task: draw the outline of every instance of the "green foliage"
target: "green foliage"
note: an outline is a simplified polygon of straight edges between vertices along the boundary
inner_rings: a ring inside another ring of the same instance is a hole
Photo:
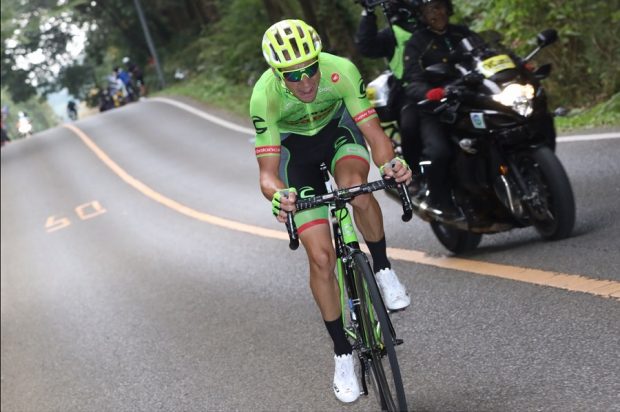
[[[200,50],[196,67],[197,71],[205,70],[209,74],[219,77],[225,78],[238,84],[246,83],[250,79],[257,78],[266,68],[262,55],[261,46],[261,39],[266,28],[271,24],[261,3],[257,0],[235,0],[228,2],[222,2],[222,19],[209,27],[197,42]]]
[[[249,86],[240,84],[232,85],[229,79],[219,76],[215,76],[202,73],[186,81],[176,83],[171,85],[161,92],[161,94],[168,95],[178,95],[191,97],[199,101],[214,105],[240,116],[244,118],[248,118],[248,107],[252,89]]]
[[[32,97],[25,101],[18,102],[13,100],[9,90],[2,86],[1,95],[2,107],[7,106],[9,109],[9,114],[6,119],[6,127],[9,138],[13,140],[19,137],[16,126],[18,119],[18,112],[22,111],[28,114],[33,126],[33,130],[35,133],[52,127],[59,123],[60,119],[56,116],[51,107],[44,101],[36,97]]]
[[[574,110],[566,117],[562,117],[556,118],[556,125],[561,130],[581,129],[599,127],[611,127],[620,125],[620,93],[617,93],[609,100],[588,109],[580,109]]]
[[[283,18],[302,18],[314,25],[323,38],[326,50],[353,59],[368,82],[387,66],[383,60],[360,58],[352,42],[361,7],[352,0],[186,0],[141,0],[150,32],[162,63],[166,80],[170,83],[177,68],[188,72],[187,89],[176,83],[171,90],[182,90],[195,97],[206,96],[211,100],[220,98],[245,114],[247,102],[234,100],[248,97],[253,82],[266,69],[260,46],[263,31],[272,23]],[[43,93],[67,87],[73,95],[82,98],[94,86],[103,84],[106,75],[127,55],[142,68],[151,91],[157,84],[154,66],[147,64],[150,60],[149,52],[133,1],[111,0],[93,2],[89,0],[67,0],[60,7],[56,0],[2,1],[2,85],[10,90],[14,100],[26,101],[37,91]],[[541,51],[534,63],[553,63],[554,70],[545,83],[553,107],[564,106],[572,109],[591,106],[617,96],[620,86],[620,73],[617,63],[620,52],[620,0],[601,1],[581,0],[470,0],[455,3],[457,12],[452,21],[468,23],[476,31],[495,30],[502,34],[506,45],[522,56],[533,49],[537,32],[550,27],[557,28],[561,41]],[[68,63],[66,46],[71,37],[65,29],[72,25],[78,25],[89,32],[84,60]],[[44,49],[45,61],[23,70],[15,67],[16,60],[40,48]],[[52,68],[56,63],[64,67],[56,79],[52,79]],[[618,105],[610,104],[605,110],[617,113]],[[18,42],[7,42],[11,37]]]
[[[84,100],[93,84],[84,81],[92,77],[93,72],[91,66],[77,65],[69,66],[62,69],[59,75],[59,82],[67,88],[69,94],[80,100]]]

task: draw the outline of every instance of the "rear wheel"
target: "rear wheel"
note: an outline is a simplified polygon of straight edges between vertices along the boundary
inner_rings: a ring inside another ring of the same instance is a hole
[[[454,228],[439,222],[434,221],[430,223],[433,232],[442,245],[455,254],[468,252],[476,249],[480,243],[482,238],[482,234],[470,232]]]
[[[382,409],[386,411],[407,411],[406,399],[399,366],[395,349],[396,340],[393,328],[375,280],[373,272],[365,255],[360,252],[354,255],[354,269],[356,273],[355,279],[359,302],[360,323],[366,348],[362,348],[363,357],[368,363],[370,368],[368,374]]]

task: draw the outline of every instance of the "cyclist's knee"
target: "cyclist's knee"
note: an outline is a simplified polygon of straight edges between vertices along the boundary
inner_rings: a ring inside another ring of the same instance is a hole
[[[365,211],[369,209],[376,201],[376,200],[372,194],[365,194],[367,195],[362,195],[358,196],[354,199],[351,202],[351,204],[355,210],[360,211]]]
[[[308,251],[308,258],[310,266],[311,272],[314,276],[326,277],[331,276],[335,267],[335,259],[336,261],[335,253],[331,247],[327,248],[320,247],[322,248],[315,248],[314,250]]]

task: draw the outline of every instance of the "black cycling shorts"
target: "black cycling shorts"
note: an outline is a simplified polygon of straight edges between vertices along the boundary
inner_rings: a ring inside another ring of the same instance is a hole
[[[305,198],[327,193],[323,175],[320,169],[320,164],[325,162],[333,176],[337,161],[353,157],[369,164],[370,157],[362,134],[346,109],[342,107],[332,120],[315,135],[309,136],[292,133],[282,134],[281,141],[280,177],[288,187],[295,187],[300,198]],[[302,211],[295,214],[295,221],[299,234],[304,230],[317,224],[328,223],[328,215],[327,206]]]

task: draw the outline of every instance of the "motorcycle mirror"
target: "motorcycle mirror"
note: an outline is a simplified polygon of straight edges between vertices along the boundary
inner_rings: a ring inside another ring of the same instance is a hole
[[[558,38],[558,34],[556,30],[554,29],[546,29],[537,35],[537,42],[539,47],[545,47],[556,42]]]
[[[537,34],[537,42],[538,46],[527,56],[522,61],[526,62],[530,60],[543,48],[555,42],[558,38],[558,32],[554,29],[547,29]]]

